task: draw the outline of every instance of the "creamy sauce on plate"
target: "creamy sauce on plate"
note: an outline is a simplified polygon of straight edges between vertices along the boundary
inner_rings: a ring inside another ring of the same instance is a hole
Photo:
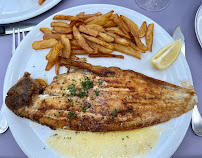
[[[162,128],[158,126],[152,126],[154,127],[149,127],[141,129],[133,130],[129,131],[113,132],[100,133],[84,132],[77,132],[70,130],[62,130],[62,129],[54,131],[54,134],[47,139],[46,141],[49,146],[60,154],[65,157],[73,157],[80,158],[78,157],[89,158],[126,158],[130,158],[135,156],[135,158],[139,157],[143,157],[147,154],[154,148],[158,141]]]

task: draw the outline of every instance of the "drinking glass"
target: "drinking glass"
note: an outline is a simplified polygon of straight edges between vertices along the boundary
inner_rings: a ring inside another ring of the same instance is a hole
[[[159,11],[165,9],[169,4],[170,0],[136,0],[136,3],[142,8],[149,11]]]

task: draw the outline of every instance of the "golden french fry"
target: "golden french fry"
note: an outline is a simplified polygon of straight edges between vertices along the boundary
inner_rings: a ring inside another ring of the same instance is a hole
[[[69,21],[73,20],[77,20],[76,19],[74,16],[70,15],[55,15],[53,18],[53,20],[71,20]]]
[[[98,36],[99,34],[100,38],[101,36],[103,40],[107,42],[114,42],[115,38],[114,40],[114,37],[109,35],[105,33],[99,32]]]
[[[82,49],[82,47],[80,46],[73,46],[72,44],[71,49],[74,50]]]
[[[35,41],[34,42],[32,45],[33,49],[37,50],[40,49],[53,48],[51,47],[57,46],[55,45],[59,42],[55,39],[47,39],[49,40]]]
[[[76,46],[80,47],[80,46],[76,39],[72,39],[74,40],[70,40],[70,42],[72,46]]]
[[[80,12],[80,13],[75,16],[77,17],[81,15],[85,15],[85,12]]]
[[[50,28],[40,28],[40,31],[46,35],[47,34],[52,34],[52,32]]]
[[[76,55],[77,55],[90,54],[88,52],[84,50],[79,49],[77,50],[72,50],[72,53]]]
[[[64,47],[64,45],[60,42],[58,42],[55,47],[59,50],[62,50]]]
[[[74,59],[78,60],[79,58],[73,54],[72,53],[70,58],[73,59]]]
[[[84,27],[86,27],[96,30],[100,32],[106,32],[104,28],[102,26],[95,24],[88,24]]]
[[[137,47],[132,41],[127,41],[129,42],[129,46],[136,50],[137,51],[143,53],[144,53],[146,52],[142,50]]]
[[[79,27],[79,31],[92,36],[95,37],[97,37],[98,33],[98,31],[84,26],[85,25],[80,25]]]
[[[115,50],[123,53],[137,58],[140,59],[141,59],[140,53],[135,50],[131,47],[130,46],[126,46],[118,44],[114,44],[114,46]]]
[[[144,37],[147,29],[147,25],[146,21],[144,21],[141,26],[138,33],[139,38],[140,38]]]
[[[71,54],[71,45],[69,39],[64,36],[66,35],[62,35],[61,37],[61,41],[64,46],[64,48],[62,50],[62,56],[67,57],[65,58],[70,58]]]
[[[52,39],[53,38],[57,40],[61,40],[61,36],[64,35],[64,34],[55,33],[53,34],[46,34],[43,36],[43,40]],[[66,34],[65,33],[65,37],[69,38],[67,39],[72,39],[73,38],[72,34]]]
[[[100,45],[90,41],[88,41],[88,44],[94,49],[98,48],[98,51],[102,53],[112,53],[113,51],[113,50],[106,48]]]
[[[49,62],[48,60],[48,62],[45,69],[46,71],[50,70],[55,63],[53,62]]]
[[[59,72],[60,64],[58,60],[55,62],[55,71],[56,75],[59,75]]]
[[[89,23],[90,24],[95,24],[103,26],[110,18],[114,11],[113,10],[107,13],[102,15]]]
[[[64,48],[64,45],[60,42],[58,42],[55,47],[55,48],[59,50],[59,51]],[[47,61],[48,60],[52,57],[49,57],[53,54],[52,50],[53,52],[53,47],[46,56]]]
[[[97,12],[97,13],[92,14],[78,15],[76,16],[78,20],[79,19],[80,21],[80,19],[83,20],[89,19],[89,18],[102,15],[102,13],[101,12]]]
[[[73,33],[74,37],[81,47],[89,53],[92,54],[90,53],[94,53],[94,51],[88,44],[85,40],[84,38],[80,33],[76,26],[73,26]]]
[[[124,56],[120,55],[110,54],[105,54],[107,53],[103,54],[99,53],[100,54],[89,54],[88,56],[92,58],[101,57],[112,57],[124,59]]]
[[[145,37],[147,46],[150,52],[152,52],[153,37],[153,32],[154,24],[152,23],[153,24],[149,24],[147,29]]]
[[[43,4],[45,0],[38,0],[38,4],[41,5]]]
[[[47,60],[50,62],[51,62],[55,63],[57,59],[60,54],[60,51],[59,51],[56,47],[52,48],[48,54],[50,54],[46,56]]]
[[[69,27],[69,24],[68,24],[64,22],[51,22],[51,27]]]
[[[138,28],[137,24],[136,24],[130,19],[122,15],[120,15],[120,16],[123,21],[124,23],[125,21],[125,23],[128,27],[130,31],[133,36],[134,37],[138,35]]]
[[[113,50],[114,48],[114,46],[106,42],[94,37],[83,34],[82,34],[84,38],[90,41],[101,45],[106,48]]]
[[[58,33],[63,33],[61,34],[65,33],[64,34],[72,33],[72,28],[68,27],[53,27],[53,30]]]
[[[85,24],[89,23],[94,20],[98,18],[99,17],[101,16],[93,16],[95,17],[91,17],[83,21]]]
[[[148,49],[141,41],[138,37],[134,37],[136,45],[137,45],[137,47],[143,51],[147,51]]]
[[[114,14],[114,16],[113,20],[120,28],[123,32],[125,34],[128,36],[129,36],[128,32],[130,32],[129,28],[128,27],[121,19],[117,14]]]
[[[41,86],[48,86],[48,84],[45,80],[38,78],[34,80],[36,80]]]
[[[124,34],[122,30],[120,28],[116,27],[109,27],[105,29],[107,30],[106,31],[114,33],[118,35],[126,38],[130,39],[132,38],[128,35]]]
[[[115,21],[110,20],[106,22],[107,23],[102,26],[105,27],[116,27],[117,25],[117,24],[113,22]]]
[[[115,41],[114,39],[114,43],[121,44],[127,46],[129,45],[129,43],[126,39],[122,38],[118,35],[114,33],[108,32],[106,33],[108,34],[113,37],[114,37]]]

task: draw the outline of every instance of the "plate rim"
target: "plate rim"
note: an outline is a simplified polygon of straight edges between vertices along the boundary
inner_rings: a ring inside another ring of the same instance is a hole
[[[62,10],[58,12],[51,15],[39,23],[37,26],[39,25],[49,18],[55,15],[56,14],[60,14],[60,13],[65,11],[66,10],[76,9],[81,8],[86,6],[91,7],[96,6],[111,7],[115,7],[115,9],[122,9],[137,13],[138,14],[140,14],[145,17],[145,18],[153,21],[160,26],[167,36],[172,39],[171,35],[162,27],[152,19],[134,10],[124,7],[116,5],[106,4],[85,4],[87,5],[82,5],[76,6]],[[12,136],[13,135],[17,143],[23,151],[27,156],[32,157],[32,155],[30,155],[30,153],[27,149],[14,132],[11,127]],[[188,119],[189,121],[186,126],[185,129],[184,133],[181,135],[183,135],[178,142],[175,147],[176,148],[171,151],[173,152],[170,152],[170,156],[172,156],[179,146],[184,138],[186,133],[188,129],[191,118],[191,114],[190,114]],[[4,81],[3,94],[3,98],[5,99],[6,92],[5,91],[6,87],[5,89],[6,78],[7,80],[9,73],[7,72],[11,71],[11,66],[10,66],[14,59],[15,58],[12,58],[9,63],[6,73]],[[6,116],[8,112],[8,109],[6,106]],[[185,58],[185,62],[187,63],[188,69],[189,67],[187,62]],[[17,53],[14,54],[14,55],[15,56]],[[190,73],[191,73],[190,69],[189,68]],[[191,78],[192,80],[192,75]]]
[[[195,17],[195,33],[197,37],[197,39],[201,47],[202,47],[202,36],[201,39],[198,33],[198,28],[199,30],[198,24],[197,26],[199,12],[200,12],[202,8],[202,3],[197,10]]]
[[[44,13],[45,12],[49,10],[58,4],[61,0],[54,0],[49,3],[38,9],[33,12],[29,12],[28,14],[25,14],[25,16],[19,16],[15,17],[15,16],[11,18],[7,19],[0,19],[0,24],[9,24],[23,21],[29,19],[30,19]]]

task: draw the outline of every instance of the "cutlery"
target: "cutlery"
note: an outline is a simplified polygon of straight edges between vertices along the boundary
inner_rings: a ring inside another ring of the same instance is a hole
[[[13,32],[13,28],[19,28],[20,32],[24,31],[25,32],[29,31],[35,26],[37,25],[33,23],[22,23],[24,24],[18,23],[20,24],[16,24],[2,25],[0,27],[0,37],[1,35],[5,35],[12,34]],[[19,32],[17,31],[19,30],[15,30],[15,33]]]
[[[29,25],[28,28],[23,29],[22,27],[17,29],[13,28],[12,27],[13,32],[12,30],[13,37],[12,46],[12,55],[14,54],[15,50],[20,43],[24,38],[25,37],[25,33],[23,32],[30,30],[31,28]],[[8,125],[5,115],[5,110],[4,112],[5,105],[3,104],[0,111],[0,134],[4,133],[8,129]],[[17,32],[18,36],[17,37],[18,40],[16,41],[18,41],[16,45],[15,33]],[[20,34],[22,31],[22,39],[19,37],[21,37]],[[32,28],[34,27],[33,25]]]
[[[195,106],[192,113],[192,128],[195,134],[199,136],[202,136],[202,119],[197,107],[197,105],[195,105]],[[179,25],[178,25],[174,31],[172,36],[174,40],[179,40],[180,38],[182,45],[181,51],[185,57],[185,39],[183,34]]]

